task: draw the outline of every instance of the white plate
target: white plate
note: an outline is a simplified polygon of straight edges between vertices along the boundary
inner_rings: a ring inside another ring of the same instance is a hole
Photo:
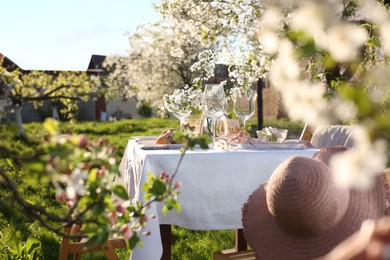
[[[179,149],[185,146],[182,144],[156,144],[156,139],[150,140],[151,139],[147,140],[147,139],[145,140],[137,140],[137,142],[141,147],[141,149],[148,150],[154,150],[175,149]]]
[[[131,138],[138,141],[139,140],[157,140],[158,136],[134,136]]]

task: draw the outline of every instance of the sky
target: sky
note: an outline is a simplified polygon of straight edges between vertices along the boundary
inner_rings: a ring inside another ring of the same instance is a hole
[[[152,4],[161,2],[161,0],[38,0],[3,0],[0,4],[1,13],[0,18],[0,52],[14,62],[23,69],[28,70],[86,70],[93,54],[100,55],[125,55],[129,48],[128,39],[124,34],[128,32],[133,33],[139,24],[157,22],[160,18],[159,14],[153,9]]]

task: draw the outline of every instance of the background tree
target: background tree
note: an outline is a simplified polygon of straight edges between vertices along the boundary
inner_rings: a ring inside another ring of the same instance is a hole
[[[194,79],[198,74],[191,71],[190,67],[197,59],[198,54],[202,51],[208,48],[213,48],[213,44],[204,43],[193,37],[189,34],[186,28],[176,26],[174,27],[167,23],[157,23],[139,26],[135,34],[128,35],[130,44],[128,56],[124,57],[111,57],[107,59],[106,66],[110,67],[114,64],[121,70],[115,74],[120,74],[120,78],[127,82],[126,87],[126,91],[121,91],[129,96],[136,95],[139,101],[150,102],[152,106],[159,108],[163,105],[163,94],[170,93],[176,88],[181,88],[188,84],[191,85]]]
[[[77,101],[86,100],[91,92],[89,76],[84,72],[57,72],[31,71],[27,72],[17,69],[9,71],[0,64],[0,93],[3,98],[9,101],[15,113],[16,122],[20,136],[25,136],[24,132],[22,116],[22,105],[28,103],[33,104],[35,108],[42,106],[45,101],[57,102],[63,103],[65,107],[63,113],[67,113],[69,118],[73,117],[77,107]],[[54,105],[54,110],[58,109]]]
[[[105,100],[112,100],[120,98],[129,98],[134,95],[135,91],[135,87],[131,83],[131,81],[126,75],[127,68],[126,57],[118,56],[107,56],[103,64],[103,71],[97,74],[91,74],[91,87],[96,96],[104,96]]]

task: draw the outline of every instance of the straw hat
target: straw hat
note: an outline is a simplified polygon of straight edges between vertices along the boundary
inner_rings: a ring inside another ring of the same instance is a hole
[[[332,174],[329,167],[321,161],[306,157],[296,156],[285,161],[276,168],[267,184],[263,184],[249,196],[248,202],[243,205],[243,224],[245,238],[255,252],[258,259],[266,260],[271,259],[299,259],[299,260],[316,258],[324,255],[360,228],[363,221],[367,219],[375,219],[384,215],[387,209],[386,186],[383,178],[378,178],[375,186],[372,190],[364,192],[343,190],[335,186],[332,180]]]

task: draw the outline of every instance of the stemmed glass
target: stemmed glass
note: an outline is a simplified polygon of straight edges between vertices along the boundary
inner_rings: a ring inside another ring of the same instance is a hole
[[[249,88],[245,89],[236,87],[234,91],[232,96],[233,102],[233,110],[235,114],[242,122],[243,127],[242,131],[244,132],[246,128],[246,121],[250,118],[251,118],[254,113],[255,109],[255,102],[257,95],[253,90],[254,89]]]
[[[180,130],[182,133],[183,129],[183,125],[185,121],[186,123],[187,117],[191,114],[191,110],[185,102],[180,102],[173,104],[168,105],[168,100],[167,96],[164,96],[165,107],[166,107],[168,111],[174,115],[180,122]]]
[[[227,102],[226,97],[224,91],[223,84],[206,84],[204,92],[202,102],[202,108],[204,115],[211,119],[212,123],[212,138],[214,144],[215,142],[216,124],[218,119],[225,114],[225,111],[227,106]]]

